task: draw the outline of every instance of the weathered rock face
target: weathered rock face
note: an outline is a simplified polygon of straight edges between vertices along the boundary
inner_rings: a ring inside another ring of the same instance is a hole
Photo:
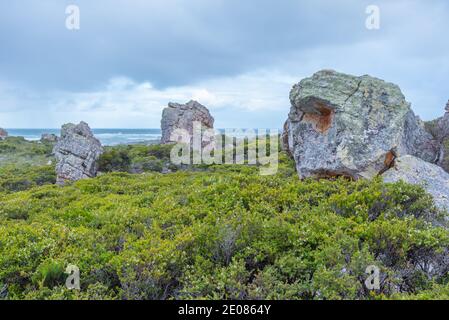
[[[54,143],[58,141],[58,137],[54,134],[51,134],[45,133],[41,135],[41,139],[40,140],[41,142],[45,142]]]
[[[76,125],[70,123],[62,126],[61,135],[60,139],[53,149],[57,162],[56,168],[57,178],[57,184],[63,184],[67,181],[74,181],[86,178],[96,177],[97,171],[97,161],[103,151],[101,144],[94,136],[87,123],[82,122]]]
[[[287,122],[288,134],[288,146],[295,160],[300,178],[318,177],[347,176],[353,178],[370,178],[386,170],[392,166],[396,157],[409,154],[433,163],[438,157],[438,146],[432,136],[425,131],[423,123],[416,117],[405,99],[398,86],[366,75],[359,77],[344,74],[329,70],[323,70],[295,85],[290,94],[291,108]]]
[[[438,143],[439,149],[438,159],[435,163],[440,166],[449,173],[449,101],[445,108],[446,112],[445,112],[444,116],[434,120],[426,122],[425,125],[426,130],[431,134]]]
[[[385,172],[382,176],[385,182],[395,182],[402,180],[405,182],[413,184],[422,185],[427,192],[433,196],[436,206],[441,209],[449,211],[449,173],[445,172],[442,168],[434,164],[429,163],[418,158],[408,155],[396,159],[393,167]]]
[[[5,130],[1,128],[0,129],[0,140],[2,140],[6,138],[7,136],[8,138],[8,132]]]
[[[176,129],[182,129],[186,130],[191,134],[193,134],[193,122],[200,122],[204,128],[213,128],[214,123],[214,119],[210,114],[206,107],[195,101],[191,101],[186,104],[169,103],[167,109],[166,107],[163,111],[161,123],[162,134],[161,143],[166,144],[172,142],[171,135]]]
[[[282,150],[286,152],[288,155],[293,156],[291,152],[290,146],[289,143],[289,136],[290,132],[289,127],[289,122],[287,121],[284,123],[283,130],[281,137],[281,146]]]

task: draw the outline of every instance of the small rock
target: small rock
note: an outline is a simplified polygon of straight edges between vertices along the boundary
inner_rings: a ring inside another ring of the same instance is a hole
[[[43,142],[47,142],[54,143],[58,141],[58,137],[54,134],[51,134],[45,133],[41,135],[41,137],[40,141]]]
[[[56,166],[57,180],[57,184],[63,184],[67,181],[74,181],[86,178],[96,177],[97,171],[97,161],[102,153],[103,149],[100,142],[94,136],[87,123],[83,122],[77,125],[69,123],[62,126],[61,137],[53,149],[57,162]]]
[[[449,173],[445,172],[441,167],[410,155],[406,155],[396,159],[394,166],[382,175],[384,182],[396,182],[402,180],[405,182],[412,184],[421,185],[427,192],[433,196],[435,204],[438,208],[449,211],[449,201],[448,197],[449,193]]]

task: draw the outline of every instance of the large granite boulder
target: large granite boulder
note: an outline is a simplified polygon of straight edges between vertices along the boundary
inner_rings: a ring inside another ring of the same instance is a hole
[[[56,169],[57,177],[57,184],[63,184],[67,181],[74,181],[86,178],[96,177],[97,172],[97,161],[102,153],[103,149],[100,142],[94,136],[87,123],[81,122],[77,125],[69,123],[62,126],[61,135],[53,150],[57,161]]]
[[[398,86],[366,75],[359,77],[340,73],[330,70],[323,70],[303,80],[292,88],[290,95],[291,107],[286,126],[288,132],[287,145],[295,160],[298,173],[301,178],[312,177],[322,177],[345,176],[353,178],[370,178],[379,174],[391,167],[396,157],[409,154],[430,162],[435,162],[438,156],[438,145],[432,136],[425,131],[423,122],[416,117]]]
[[[182,129],[187,131],[191,136],[193,133],[193,122],[200,122],[203,129],[212,129],[214,124],[214,119],[210,114],[207,108],[196,101],[190,101],[186,104],[169,103],[167,109],[166,107],[163,111],[161,123],[162,134],[161,143],[164,144],[174,142],[171,137],[172,133],[177,129]]]
[[[6,138],[7,136],[8,138],[8,132],[4,129],[0,128],[0,140],[2,140]]]
[[[444,210],[449,211],[449,173],[445,172],[442,168],[434,164],[422,160],[413,156],[407,155],[396,159],[393,167],[387,171],[382,175],[384,182],[395,182],[402,180],[408,183],[420,185],[430,194],[432,195],[436,206]]]

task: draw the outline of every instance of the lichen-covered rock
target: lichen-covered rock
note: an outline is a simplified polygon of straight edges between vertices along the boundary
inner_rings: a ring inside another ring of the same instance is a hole
[[[340,73],[330,70],[323,70],[295,85],[290,94],[291,108],[288,119],[288,146],[295,160],[300,178],[317,177],[347,176],[355,179],[362,178],[370,178],[390,168],[395,158],[403,155],[410,154],[433,163],[438,156],[438,147],[432,136],[425,131],[423,123],[416,117],[398,86],[366,75],[359,77]]]
[[[44,142],[54,143],[58,141],[58,137],[54,134],[51,134],[45,133],[41,135],[41,137],[40,141],[46,143]]]
[[[53,150],[57,163],[56,167],[57,179],[57,184],[63,184],[67,181],[74,181],[86,178],[96,177],[97,171],[97,161],[102,153],[103,149],[100,142],[94,136],[87,123],[82,122],[77,125],[69,123],[62,126],[61,136]]]
[[[407,183],[421,185],[428,193],[432,195],[436,206],[444,210],[449,211],[449,173],[445,172],[442,168],[434,164],[422,160],[413,156],[407,155],[395,160],[394,166],[382,175],[384,182],[395,182],[402,180]]]
[[[0,128],[0,140],[2,140],[6,138],[7,136],[8,138],[8,132],[4,129]]]
[[[190,101],[186,104],[169,103],[167,109],[166,107],[163,111],[161,123],[162,134],[161,143],[164,144],[174,142],[171,138],[172,133],[177,129],[182,129],[187,131],[191,136],[193,133],[193,122],[200,122],[204,130],[213,128],[214,123],[214,119],[210,114],[206,107],[195,101]]]

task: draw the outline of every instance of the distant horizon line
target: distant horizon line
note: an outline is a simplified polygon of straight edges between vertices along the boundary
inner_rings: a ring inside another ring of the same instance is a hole
[[[36,128],[32,127],[14,128],[10,128],[4,127],[5,130],[44,130],[42,129],[51,130],[60,130],[61,128],[62,127],[57,128],[53,128],[49,127],[48,128],[42,127]],[[121,129],[127,129],[142,130],[155,129],[159,129],[160,131],[160,128],[134,128],[130,127],[126,128],[118,128],[120,127],[115,128],[111,127],[109,128],[91,127],[91,129],[116,129],[114,130]]]
[[[109,128],[91,127],[92,130],[100,129],[101,130],[124,130],[122,129],[129,130],[163,130],[160,128],[134,128],[130,127],[126,128],[125,127],[119,128],[120,127],[114,128]],[[5,130],[61,130],[61,128],[10,128],[4,127]],[[280,130],[281,128],[270,127],[260,128],[236,128],[228,127],[226,128],[215,128],[213,129],[223,130],[230,129],[241,130],[262,129],[276,129]]]

